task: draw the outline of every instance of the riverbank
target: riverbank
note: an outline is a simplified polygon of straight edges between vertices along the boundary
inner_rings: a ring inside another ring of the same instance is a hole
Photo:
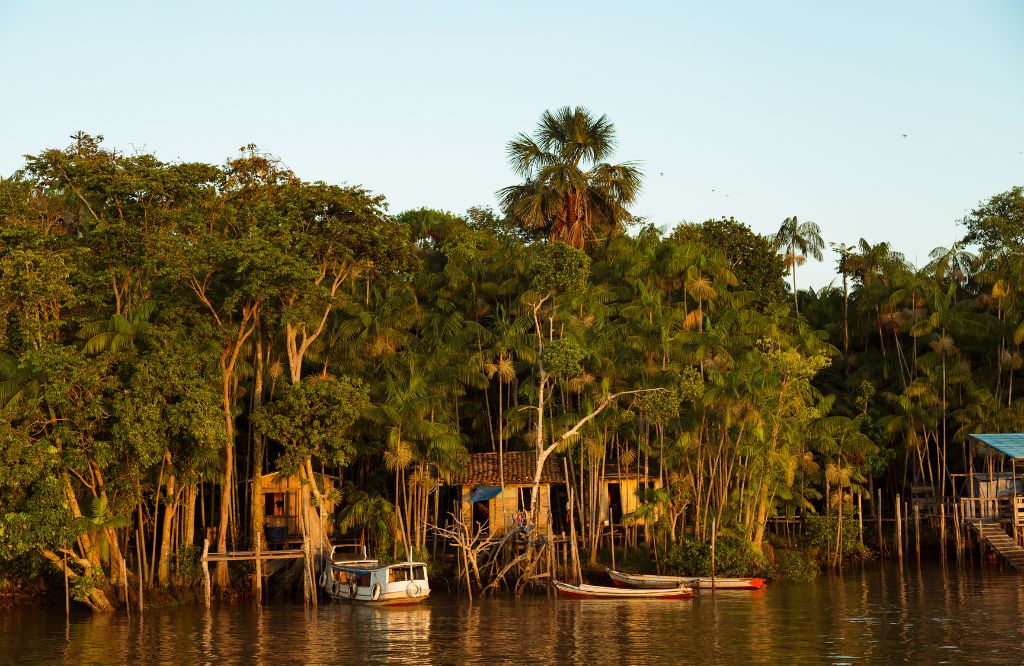
[[[839,569],[852,570],[889,561],[880,556],[875,533],[862,534],[856,521],[842,523],[842,541],[837,544],[837,519],[833,516],[806,516],[798,531],[769,534],[760,553],[751,542],[728,533],[717,536],[715,546],[687,535],[680,536],[675,543],[660,550],[643,544],[599,548],[591,562],[588,553],[579,552],[580,568],[585,583],[610,584],[606,571],[610,568],[633,573],[688,576],[757,577],[768,579],[774,585],[782,582],[812,584],[820,576]],[[24,579],[9,578],[7,584],[0,584],[0,608],[64,606],[63,582],[54,575]],[[176,575],[171,585],[142,591],[144,608],[184,606],[204,603],[202,578],[195,574],[191,580]],[[416,558],[429,563],[432,589],[465,596],[466,577],[459,574],[455,552],[433,562],[425,550]],[[281,571],[264,580],[263,603],[303,601],[302,575]],[[549,594],[547,579],[574,581],[578,578],[566,542],[556,546],[549,576],[543,576],[524,588],[528,597]],[[231,584],[227,592],[213,595],[217,604],[252,604],[252,569],[246,563],[231,563]],[[905,532],[904,562],[908,567],[917,556],[917,542],[925,561],[942,562],[941,534],[923,521],[912,552]],[[515,597],[515,578],[511,573],[508,580],[488,591],[487,598]],[[982,563],[986,556],[975,548],[961,553],[962,561]],[[132,614],[138,611],[136,579],[128,574]],[[892,544],[896,534],[884,531],[885,552],[892,556],[896,551]],[[490,580],[484,575],[482,587],[474,582],[472,598],[478,599]],[[946,563],[957,564],[956,550],[946,543]],[[833,556],[841,545],[843,564],[840,568]]]
[[[0,636],[19,636],[17,643],[6,645],[2,657],[22,664],[53,663],[207,662],[464,663],[518,661],[593,663],[910,662],[1008,663],[1017,660],[1024,635],[1018,619],[1024,611],[1024,579],[996,568],[967,563],[959,568],[926,561],[922,564],[865,563],[834,574],[823,574],[813,585],[779,582],[758,593],[702,593],[692,600],[671,602],[571,601],[532,596],[521,599],[495,598],[471,602],[440,591],[422,605],[386,609],[330,603],[313,610],[293,603],[219,605],[208,611],[197,605],[147,610],[143,618],[75,611],[66,623],[62,609],[17,609],[0,613]]]

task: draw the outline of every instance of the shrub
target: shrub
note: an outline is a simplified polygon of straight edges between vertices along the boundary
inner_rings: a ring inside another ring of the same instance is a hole
[[[191,586],[199,584],[202,580],[202,572],[201,551],[195,545],[185,546],[180,548],[177,555],[177,567],[176,582],[178,585]]]
[[[786,549],[775,550],[775,556],[773,564],[769,569],[770,578],[806,582],[813,580],[821,571],[818,562],[808,552]]]
[[[836,550],[836,537],[838,526],[838,517],[830,515],[825,516],[813,515],[805,515],[804,520],[804,530],[802,540],[802,544],[821,560],[828,560]],[[844,557],[870,557],[870,551],[860,543],[860,529],[857,521],[847,518],[842,521],[842,553]]]
[[[716,539],[715,562],[715,575],[729,577],[751,576],[765,573],[767,568],[764,556],[756,552],[752,543],[744,538],[722,534]],[[674,575],[711,576],[711,544],[687,537],[683,537],[680,542],[670,547],[664,558],[665,569]]]

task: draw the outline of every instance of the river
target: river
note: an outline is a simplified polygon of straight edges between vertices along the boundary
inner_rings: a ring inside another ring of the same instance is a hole
[[[135,616],[74,613],[67,623],[62,609],[24,609],[0,612],[0,663],[176,663],[376,663],[491,664],[508,662],[615,663],[868,663],[891,662],[938,663],[1019,663],[1024,661],[1024,577],[990,568],[959,569],[927,564],[923,567],[874,566],[821,577],[813,583],[776,583],[759,592],[702,592],[695,600],[679,601],[521,599],[490,599],[473,603],[440,593],[419,606],[377,609],[329,602],[312,611],[295,604],[269,604],[259,610],[246,604],[218,606],[210,612],[191,606],[147,610],[142,623]]]

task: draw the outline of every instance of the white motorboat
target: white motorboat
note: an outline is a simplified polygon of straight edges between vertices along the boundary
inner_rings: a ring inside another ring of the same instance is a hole
[[[430,590],[426,564],[421,562],[405,562],[381,566],[376,560],[369,561],[331,562],[321,576],[320,584],[327,594],[337,600],[374,605],[392,605],[413,604],[421,602],[429,596]]]

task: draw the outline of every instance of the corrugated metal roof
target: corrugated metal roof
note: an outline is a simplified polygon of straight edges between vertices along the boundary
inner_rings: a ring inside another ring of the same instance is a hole
[[[993,448],[1007,456],[1014,459],[1024,459],[1024,433],[1003,433],[1001,434],[972,434],[970,437],[984,444]]]

